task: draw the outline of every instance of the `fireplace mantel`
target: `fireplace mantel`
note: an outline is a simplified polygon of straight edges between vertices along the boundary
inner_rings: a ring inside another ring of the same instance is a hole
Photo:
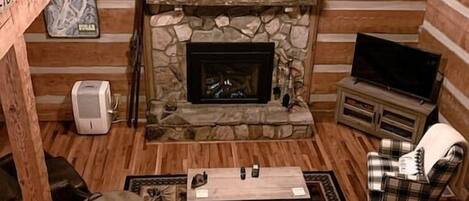
[[[312,6],[317,5],[317,0],[147,0],[147,4],[167,5],[186,6]]]

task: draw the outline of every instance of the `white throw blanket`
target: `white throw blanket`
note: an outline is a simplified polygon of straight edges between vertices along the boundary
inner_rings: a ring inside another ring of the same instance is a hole
[[[464,138],[460,133],[450,126],[442,123],[438,123],[430,127],[430,128],[425,134],[419,143],[416,147],[416,149],[423,147],[424,149],[424,173],[428,174],[437,161],[445,156],[451,147],[456,144],[460,144],[464,147],[466,152],[468,147],[467,142]],[[464,153],[466,157],[468,153]],[[463,166],[462,164],[459,166]]]

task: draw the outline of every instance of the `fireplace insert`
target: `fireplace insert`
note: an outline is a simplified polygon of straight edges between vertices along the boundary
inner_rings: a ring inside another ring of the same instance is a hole
[[[213,103],[266,103],[270,100],[272,84],[272,77],[274,54],[274,43],[187,43],[187,78],[188,100],[194,104]]]

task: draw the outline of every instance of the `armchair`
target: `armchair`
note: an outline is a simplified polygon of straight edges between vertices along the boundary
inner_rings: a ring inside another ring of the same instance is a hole
[[[45,152],[45,160],[48,172],[49,181],[51,188],[52,197],[54,201],[82,201],[91,195],[85,182],[75,170],[72,165],[67,162],[65,158],[61,157],[54,157]],[[0,190],[0,201],[6,200],[9,201],[22,201],[21,192],[17,179],[17,174],[12,154],[9,154],[0,158],[0,180],[0,184],[4,184]]]
[[[464,158],[464,148],[467,148],[467,143],[461,134],[448,125],[442,124],[435,124],[426,133],[418,145],[414,145],[408,142],[385,139],[381,140],[379,151],[368,153],[368,201],[385,201],[414,200],[437,201],[452,177],[456,174],[458,166],[461,164]],[[409,175],[399,173],[399,157],[420,147],[424,147],[423,174]]]

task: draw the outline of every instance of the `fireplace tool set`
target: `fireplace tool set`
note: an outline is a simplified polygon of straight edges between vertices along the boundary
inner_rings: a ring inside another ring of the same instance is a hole
[[[283,75],[286,75],[286,80],[285,78],[284,83],[283,90],[284,94],[282,98],[282,105],[290,110],[295,106],[299,106],[301,101],[300,101],[296,95],[295,88],[295,81],[292,72],[297,69],[294,69],[292,63],[293,65],[293,59],[289,57],[288,57],[284,51],[277,51],[278,55],[279,55],[278,62],[278,69],[277,73],[278,75],[278,71],[283,71]],[[277,93],[281,94],[279,87],[275,87],[278,89],[274,89],[274,94],[276,90],[278,92]],[[280,67],[285,64],[285,67]]]
[[[134,28],[130,46],[131,50],[131,59],[130,63],[133,69],[131,88],[129,100],[128,113],[128,126],[136,128],[138,121],[138,107],[139,99],[140,77],[142,64],[143,46],[143,23],[145,0],[135,0],[136,8],[135,6]]]

